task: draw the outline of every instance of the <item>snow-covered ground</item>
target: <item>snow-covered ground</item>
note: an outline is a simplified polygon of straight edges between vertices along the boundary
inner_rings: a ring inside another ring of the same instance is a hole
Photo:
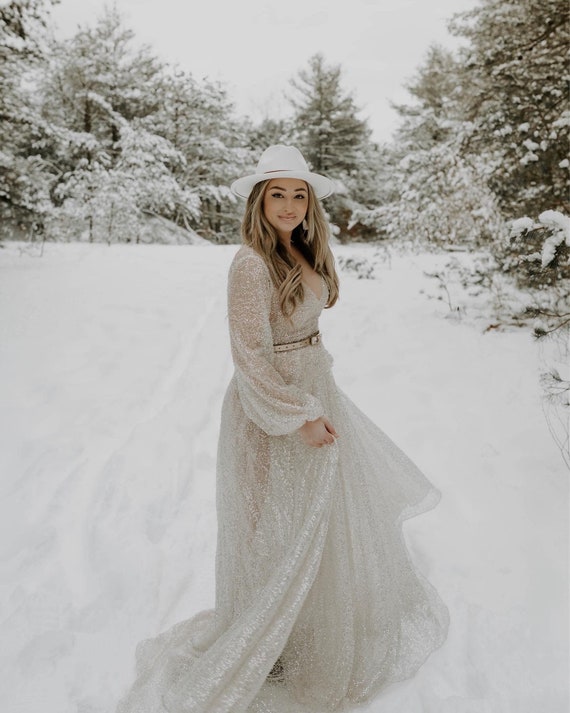
[[[215,539],[214,472],[221,399],[232,372],[226,323],[225,278],[235,247],[47,245],[43,256],[10,243],[0,251],[0,332],[1,604],[0,710],[10,713],[110,713],[121,691],[131,680],[135,643],[213,604]],[[412,680],[392,688],[366,709],[370,713],[565,713],[568,705],[568,473],[543,415],[539,382],[541,352],[527,331],[483,331],[477,319],[446,319],[446,304],[425,298],[434,286],[422,273],[443,261],[442,256],[393,256],[391,262],[380,263],[373,281],[343,274],[341,302],[320,319],[326,345],[335,358],[336,381],[423,469],[444,494],[439,507],[405,525],[414,558],[451,608],[450,638]],[[369,247],[336,247],[343,257],[371,255]]]

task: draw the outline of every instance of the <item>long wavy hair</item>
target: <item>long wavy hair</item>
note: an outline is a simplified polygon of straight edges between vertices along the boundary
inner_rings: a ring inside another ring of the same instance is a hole
[[[302,279],[302,268],[289,254],[286,248],[279,239],[277,232],[267,219],[263,210],[263,200],[269,180],[254,185],[247,201],[241,228],[242,242],[254,249],[264,260],[269,270],[273,283],[278,291],[280,307],[285,316],[290,317],[305,294]],[[332,252],[329,246],[329,227],[320,203],[310,185],[306,183],[308,192],[308,206],[305,222],[307,226],[306,230],[300,225],[293,230],[292,241],[316,272],[322,276],[327,284],[329,296],[325,308],[331,308],[339,298],[339,281]]]

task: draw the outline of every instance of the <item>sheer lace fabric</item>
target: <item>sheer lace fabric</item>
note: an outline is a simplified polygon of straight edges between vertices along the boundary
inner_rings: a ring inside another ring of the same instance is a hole
[[[336,387],[331,371],[332,359],[322,343],[293,351],[274,353],[272,344],[299,340],[316,331],[327,297],[325,283],[320,299],[305,285],[305,297],[290,321],[282,316],[266,265],[252,249],[242,245],[231,266],[228,283],[228,316],[235,371],[224,398],[218,450],[217,477],[218,528],[215,608],[180,623],[156,638],[140,643],[137,649],[137,679],[119,706],[118,713],[313,713],[346,710],[370,700],[388,684],[410,677],[447,636],[448,612],[437,593],[413,566],[402,536],[401,521],[435,506],[440,495],[409,458]],[[326,414],[341,436],[334,445],[319,448],[306,447],[296,431],[304,422]],[[284,674],[280,680],[266,680],[278,657]]]

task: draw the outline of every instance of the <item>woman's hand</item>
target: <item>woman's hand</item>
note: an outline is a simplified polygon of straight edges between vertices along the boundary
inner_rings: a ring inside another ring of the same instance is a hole
[[[301,437],[304,443],[310,446],[317,447],[321,447],[327,444],[332,444],[338,436],[336,431],[328,419],[323,416],[313,421],[306,421],[304,425],[298,429]]]

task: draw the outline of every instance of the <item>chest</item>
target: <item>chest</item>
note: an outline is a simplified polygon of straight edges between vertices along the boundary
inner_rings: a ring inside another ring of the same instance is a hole
[[[324,287],[322,277],[312,267],[300,251],[296,250],[292,251],[296,260],[300,264],[302,271],[302,280],[305,286],[309,288],[317,299],[321,299]]]

